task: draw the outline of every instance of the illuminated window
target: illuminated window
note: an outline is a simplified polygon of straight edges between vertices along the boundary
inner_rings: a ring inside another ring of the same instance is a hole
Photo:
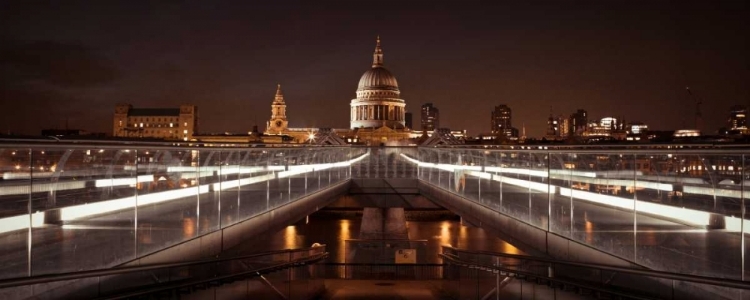
[[[183,130],[183,133],[186,134],[188,133],[188,130]]]
[[[184,125],[184,127],[187,127],[187,122],[185,122]]]
[[[142,128],[143,127],[143,123],[140,123],[140,127]]]
[[[170,128],[173,127],[173,123],[170,123],[169,126]]]

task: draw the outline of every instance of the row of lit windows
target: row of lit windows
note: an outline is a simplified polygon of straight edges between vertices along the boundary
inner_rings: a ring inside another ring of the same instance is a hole
[[[151,128],[156,127],[161,128],[162,126],[165,128],[169,127],[170,128],[176,127],[178,124],[173,123],[165,124],[151,124],[145,123],[147,124],[141,123],[132,123],[134,124],[129,124],[126,126],[130,127]],[[184,122],[184,127],[188,126],[188,122]],[[122,127],[122,123],[120,120],[120,127]]]
[[[177,117],[168,117],[170,118],[164,117],[131,117],[130,120],[137,123],[142,122],[169,122],[178,123],[179,121]]]
[[[180,138],[187,139],[188,135],[188,130],[183,130],[182,134],[179,134],[179,132],[175,130],[174,132],[170,131],[167,133],[166,131],[150,130],[144,130],[142,133],[143,136],[160,137],[176,138]]]
[[[147,127],[170,127],[170,128],[179,126],[179,123],[175,122],[171,122],[167,124],[166,123],[156,124],[152,124],[140,122],[141,123],[135,122],[137,123],[129,123],[128,122],[127,127],[142,127],[140,128]],[[123,127],[123,122],[121,119],[119,122],[119,127]],[[188,126],[188,122],[184,122],[183,124],[184,128]]]
[[[128,124],[128,127],[147,127],[145,128],[153,127],[162,128],[160,127],[168,128],[166,127],[171,128],[176,127],[174,126],[178,124],[171,123],[167,124],[156,124],[141,123],[137,124]]]
[[[177,130],[172,131],[172,130],[167,131],[165,130],[143,130],[144,133],[149,134],[160,134],[158,133],[165,134],[171,134],[173,133],[176,134],[180,132]],[[183,133],[187,134],[187,130],[183,130]]]
[[[392,95],[396,93],[392,92],[375,92],[369,91],[364,93],[365,96],[375,96]]]

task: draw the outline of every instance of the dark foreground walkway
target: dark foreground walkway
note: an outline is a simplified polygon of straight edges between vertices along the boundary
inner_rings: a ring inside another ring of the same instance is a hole
[[[400,281],[388,280],[366,280],[328,279],[325,281],[326,289],[326,294],[320,299],[331,299],[340,300],[345,299],[350,300],[363,299],[405,299],[416,300],[439,299],[450,299],[448,298],[440,298],[437,292],[437,288],[440,284],[439,281],[432,281],[426,280],[414,281],[398,280]]]
[[[332,300],[400,299],[418,300],[437,299],[452,299],[440,290],[448,283],[440,280],[401,280],[397,281],[391,280],[358,280],[336,279],[325,279],[326,293],[319,299]],[[500,291],[499,299],[546,299],[568,300],[589,299],[599,299],[589,295],[580,295],[572,291],[555,290],[544,285],[528,284],[523,284],[517,280],[513,280]],[[487,299],[497,299],[494,293]],[[471,289],[470,284],[461,289]],[[468,291],[470,295],[473,291]]]

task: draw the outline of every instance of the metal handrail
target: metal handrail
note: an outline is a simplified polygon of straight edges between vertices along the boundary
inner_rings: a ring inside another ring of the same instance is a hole
[[[183,262],[171,263],[162,263],[139,266],[123,267],[117,267],[113,268],[52,274],[41,275],[29,277],[4,279],[0,281],[0,288],[6,288],[68,280],[79,279],[99,276],[118,275],[135,272],[147,271],[168,268],[192,266],[198,265],[253,258],[271,255],[295,252],[309,251],[317,248],[326,247],[324,245],[305,248],[276,250],[240,256]]]
[[[347,239],[344,241],[361,242],[372,242],[376,243],[389,242],[414,242],[425,243],[429,241],[428,239],[375,239],[377,240],[369,239]]]
[[[528,153],[536,153],[567,154],[571,153],[580,154],[665,154],[750,154],[750,149],[725,149],[721,147],[708,147],[703,149],[687,148],[679,148],[665,149],[661,148],[655,149],[614,149],[610,150],[606,149],[525,149],[505,149],[483,148],[457,148],[453,147],[449,148],[436,147],[438,148],[426,147],[424,149],[447,150],[458,150],[485,151],[489,153],[517,153],[521,152]]]
[[[646,269],[640,269],[601,264],[576,262],[563,260],[522,255],[475,250],[468,250],[460,249],[448,246],[443,247],[459,252],[471,254],[486,255],[518,259],[580,267],[591,268],[628,274],[635,275],[652,277],[664,279],[677,280],[710,285],[743,289],[750,289],[750,282],[738,280],[712,277],[684,274],[671,272]]]
[[[750,152],[750,144],[715,144],[648,144],[626,145],[613,144],[599,145],[566,145],[544,144],[526,145],[522,144],[516,145],[469,145],[413,146],[403,146],[394,148],[417,148],[445,150],[449,149],[478,150],[493,152],[561,153],[568,153],[572,152],[585,154],[589,153],[604,154],[608,153],[621,154],[636,154],[640,153],[661,154],[674,154],[678,153],[691,154],[695,153],[706,154],[745,154]],[[190,148],[216,150],[259,149],[266,147],[274,149],[327,148],[377,148],[373,146],[349,145],[274,144],[193,142],[189,141],[159,141],[115,140],[79,139],[0,138],[0,145],[11,144],[15,147],[28,148],[34,148],[47,145],[66,146],[73,148],[86,148],[97,147],[103,149],[122,149],[122,145],[134,149],[149,147],[158,147],[162,149],[192,149]],[[531,148],[546,147],[554,149],[518,149],[522,147]],[[236,145],[236,147],[223,147],[214,145],[226,145],[228,144]],[[665,147],[673,147],[666,150]],[[606,148],[617,148],[612,150]],[[515,149],[507,149],[511,147]]]
[[[442,254],[442,252],[439,256],[452,262],[453,264],[468,268],[475,267],[480,267],[486,269],[491,269],[503,272],[516,274],[536,278],[543,278],[548,281],[566,285],[568,285],[591,290],[623,297],[630,299],[639,299],[648,300],[653,298],[646,298],[642,296],[636,296],[600,287],[572,281],[546,276],[542,276],[538,274],[523,271],[515,269],[505,268],[498,266],[479,264],[465,261],[452,255]]]
[[[320,261],[328,257],[328,253],[317,254],[317,255],[306,257],[283,263],[251,270],[236,273],[227,275],[198,280],[187,282],[183,282],[172,284],[161,285],[153,288],[131,292],[127,292],[112,296],[108,296],[98,299],[127,299],[140,296],[157,293],[164,291],[177,289],[214,282],[228,281],[237,278],[247,276],[260,276],[261,274],[271,272],[280,269],[298,266]]]
[[[493,145],[489,144],[485,145],[482,144],[478,145],[444,145],[428,146],[431,148],[469,148],[494,149],[502,148],[502,149],[523,147],[530,148],[535,148],[542,147],[563,149],[564,148],[575,148],[579,149],[590,148],[637,148],[635,149],[650,148],[676,147],[699,148],[750,148],[750,144],[744,143],[629,143],[619,144],[615,143],[601,144],[559,144],[549,143],[545,144],[542,143],[538,144],[499,144]]]
[[[386,263],[347,263],[331,262],[327,262],[323,265],[330,266],[376,266],[391,267],[395,266],[400,267],[436,267],[445,266],[445,264],[439,263],[422,263],[408,264]]]
[[[341,148],[351,148],[347,146],[310,145],[282,144],[232,144],[238,146],[234,147],[216,146],[214,145],[225,145],[229,143],[225,143],[183,142],[185,141],[164,142],[128,141],[106,140],[36,140],[6,139],[0,138],[0,146],[9,145],[16,148],[41,148],[54,147],[58,148],[62,147],[74,149],[100,149],[123,150],[123,146],[130,150],[143,149],[148,150],[152,150],[156,148],[167,150],[217,150],[236,151],[240,149],[251,149],[255,150],[268,149],[280,150],[289,149],[318,148],[332,149]]]

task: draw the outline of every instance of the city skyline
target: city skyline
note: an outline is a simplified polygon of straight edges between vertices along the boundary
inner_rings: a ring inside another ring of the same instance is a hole
[[[501,103],[513,109],[514,124],[525,124],[529,136],[543,137],[549,113],[568,115],[582,107],[593,117],[618,116],[647,123],[653,129],[675,129],[692,126],[695,111],[694,100],[685,90],[686,85],[702,103],[704,129],[709,133],[726,124],[730,107],[750,103],[747,22],[741,18],[749,12],[747,4],[734,2],[702,3],[595,2],[480,5],[476,4],[435,3],[431,8],[413,3],[363,8],[355,3],[241,5],[226,3],[217,7],[204,7],[197,2],[183,5],[145,5],[120,2],[47,6],[18,1],[0,4],[0,109],[12,113],[0,121],[0,131],[35,135],[45,128],[75,128],[98,132],[110,132],[114,105],[127,102],[138,107],[172,107],[187,103],[200,107],[200,127],[203,132],[243,132],[264,124],[270,112],[268,105],[279,82],[284,86],[290,126],[346,128],[349,121],[349,107],[359,76],[368,69],[373,39],[379,34],[387,51],[386,66],[397,75],[407,111],[414,114],[428,101],[441,109],[441,128],[468,129],[471,135],[489,132],[490,110]]]

